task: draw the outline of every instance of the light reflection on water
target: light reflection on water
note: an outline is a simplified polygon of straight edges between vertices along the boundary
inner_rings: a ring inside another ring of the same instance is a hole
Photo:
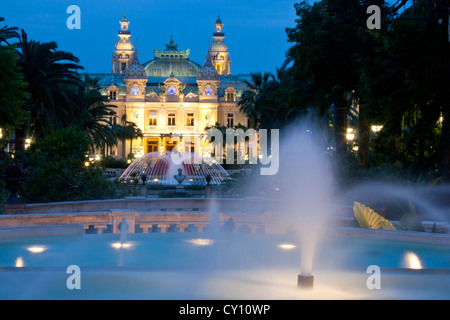
[[[63,266],[73,264],[91,266],[116,266],[119,249],[127,249],[124,253],[124,265],[133,266],[174,266],[205,267],[212,266],[211,254],[218,254],[224,267],[265,267],[297,267],[299,262],[301,247],[296,237],[292,236],[248,234],[231,234],[220,238],[218,242],[201,233],[156,234],[129,234],[127,242],[121,244],[117,234],[88,235],[73,237],[38,239],[26,239],[14,241],[0,242],[0,266],[16,266],[18,257],[22,259],[21,264],[28,266]],[[330,237],[325,239],[319,244],[313,268],[336,269],[363,269],[374,264],[384,268],[405,268],[418,269],[422,268],[439,269],[448,269],[450,265],[450,248],[445,246],[378,240],[356,239]],[[221,252],[215,253],[219,247]]]

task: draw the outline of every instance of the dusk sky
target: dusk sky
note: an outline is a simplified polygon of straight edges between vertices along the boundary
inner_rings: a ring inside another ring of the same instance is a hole
[[[163,50],[172,33],[179,50],[191,49],[191,60],[203,65],[218,13],[224,25],[225,41],[230,51],[232,62],[232,74],[247,73],[266,70],[272,72],[284,62],[286,50],[290,47],[284,28],[295,26],[295,0],[227,0],[220,1],[186,0],[159,1],[153,0],[136,0],[132,1],[120,0],[38,0],[20,0],[8,1],[2,0],[0,6],[0,17],[4,17],[7,25],[24,29],[31,39],[43,42],[56,41],[60,50],[68,51],[80,58],[82,66],[90,73],[106,73],[111,71],[111,57],[118,38],[119,22],[125,13],[130,22],[131,40],[138,49],[141,64],[153,58],[153,48]],[[69,5],[78,5],[81,10],[81,30],[69,30],[65,24],[70,15],[65,12]]]

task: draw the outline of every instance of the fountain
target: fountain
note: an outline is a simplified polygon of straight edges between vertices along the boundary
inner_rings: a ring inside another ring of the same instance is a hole
[[[120,232],[119,246],[119,260],[118,265],[123,267],[124,263],[124,247],[127,247],[126,242],[127,234],[129,230],[129,225],[126,219],[124,217],[119,224],[118,228]]]
[[[181,159],[181,164],[177,164],[172,161],[172,152],[164,151],[166,152],[154,152],[148,153],[134,161],[130,165],[119,178],[125,180],[134,179],[137,177],[146,176],[146,180],[148,184],[171,185],[175,185],[179,184],[175,177],[180,168],[186,176],[183,183],[187,185],[203,185],[207,184],[206,177],[209,177],[209,184],[214,185],[219,185],[230,178],[228,174],[220,164],[216,162],[209,163],[197,161],[202,156],[196,153],[191,153],[190,155],[184,154]]]
[[[84,299],[332,299],[450,299],[450,237],[445,234],[438,234],[343,227],[335,226],[334,221],[344,222],[353,219],[351,208],[345,208],[349,216],[341,217],[343,208],[334,206],[336,188],[330,163],[311,127],[299,125],[287,130],[280,146],[280,169],[277,175],[256,177],[248,182],[250,188],[258,192],[264,187],[267,191],[254,201],[254,207],[246,207],[246,199],[242,199],[241,212],[234,212],[224,199],[207,198],[209,219],[204,232],[186,231],[190,227],[182,226],[183,232],[176,232],[174,228],[166,228],[171,232],[163,233],[156,227],[146,227],[150,233],[131,233],[135,226],[123,217],[118,226],[120,234],[91,234],[50,237],[19,237],[0,241],[0,299],[41,299],[45,298]],[[171,167],[168,153],[152,153],[134,162],[123,177],[139,176],[145,172],[149,184],[155,179],[164,184],[205,183],[216,184],[228,177],[219,166],[183,164]],[[449,222],[448,209],[439,203],[427,201],[413,189],[392,186],[383,191],[405,199],[413,197],[419,208],[437,221]],[[79,293],[64,288],[67,275],[57,269],[79,264],[82,273],[83,287]],[[379,267],[383,281],[381,290],[368,286],[369,271],[374,265]],[[343,193],[341,201],[350,200],[374,194],[374,186]],[[162,221],[168,225],[174,223],[187,224],[188,208],[181,208],[175,212],[178,221]],[[267,220],[262,232],[247,230],[256,216]],[[270,224],[279,225],[278,232],[268,232]],[[149,208],[162,217],[169,212]],[[278,204],[270,209],[270,200]],[[60,218],[65,220],[68,214],[63,214]],[[298,287],[311,289],[298,291]],[[73,213],[81,216],[85,213]]]
[[[312,274],[315,251],[322,237],[327,220],[331,217],[332,211],[331,205],[334,182],[331,166],[324,151],[326,147],[313,134],[313,128],[305,124],[297,125],[286,129],[285,133],[280,146],[280,169],[277,175],[268,177],[260,177],[250,183],[257,185],[271,185],[272,187],[266,194],[279,202],[282,214],[280,216],[298,238],[301,247],[300,272],[297,283],[299,288],[313,288],[314,278]]]

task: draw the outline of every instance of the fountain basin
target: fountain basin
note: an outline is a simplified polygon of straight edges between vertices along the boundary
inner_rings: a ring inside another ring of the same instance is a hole
[[[171,234],[127,234],[126,246],[117,246],[121,235],[115,234],[46,237],[0,241],[0,299],[7,299],[450,299],[450,248],[445,245],[366,239],[332,235],[325,237],[317,251],[314,266],[314,290],[298,290],[296,284],[300,254],[300,245],[296,237],[287,235],[241,234],[224,234],[216,239],[205,233],[175,233]],[[78,265],[81,270],[81,290],[69,290],[66,286],[66,268],[70,265]],[[381,290],[371,290],[367,288],[367,267],[375,264],[381,268]],[[415,269],[404,259],[412,251],[421,261],[422,269]],[[117,266],[122,251],[123,267]],[[23,267],[15,267],[20,256]]]

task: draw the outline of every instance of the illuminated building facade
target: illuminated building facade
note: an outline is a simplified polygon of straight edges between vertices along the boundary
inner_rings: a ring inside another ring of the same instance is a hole
[[[153,59],[141,64],[142,52],[138,53],[131,40],[130,23],[125,16],[120,22],[119,39],[115,46],[112,57],[111,74],[89,74],[100,79],[102,93],[108,95],[111,104],[117,106],[115,118],[118,123],[124,114],[127,120],[135,123],[142,131],[144,138],[139,138],[133,141],[119,142],[118,147],[110,150],[109,154],[124,157],[131,151],[138,156],[149,152],[160,151],[169,151],[183,138],[186,148],[199,153],[193,143],[189,147],[189,141],[193,141],[195,137],[201,137],[206,128],[217,124],[232,128],[239,124],[247,126],[248,120],[245,114],[239,111],[238,101],[246,86],[243,80],[248,80],[249,75],[232,75],[230,54],[224,41],[225,35],[222,22],[219,17],[214,24],[213,41],[205,55],[205,61],[200,64],[190,60],[190,49],[179,50],[172,36],[165,49],[153,51]],[[177,133],[179,137],[171,139],[172,133]]]

